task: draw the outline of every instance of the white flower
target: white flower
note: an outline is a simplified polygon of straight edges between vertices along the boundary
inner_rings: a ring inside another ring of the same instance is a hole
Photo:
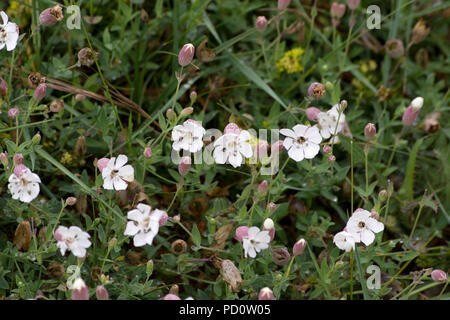
[[[57,246],[60,250],[63,256],[68,248],[74,255],[80,258],[85,257],[86,253],[86,249],[90,247],[91,243],[89,239],[90,235],[86,232],[82,231],[79,227],[75,226],[68,228],[64,226],[59,226],[55,231],[55,239],[58,241]]]
[[[226,133],[217,139],[214,143],[215,148],[213,154],[216,163],[220,164],[224,164],[228,160],[231,165],[236,168],[240,166],[243,162],[245,158],[250,158],[253,154],[252,148],[249,142],[250,138],[250,134],[247,130],[243,130],[238,133]]]
[[[1,11],[0,13],[3,23],[0,23],[0,50],[4,48],[6,44],[6,47],[7,51],[11,51],[15,49],[16,48],[19,36],[19,29],[17,25],[17,24],[10,22],[8,17],[4,11]]]
[[[152,211],[150,206],[141,203],[137,205],[137,208],[132,210],[128,212],[127,216],[130,221],[128,222],[125,230],[124,235],[134,236],[134,246],[138,247],[146,245],[146,244],[151,245],[155,236],[156,236],[159,230],[159,222],[161,218],[165,212],[161,210],[157,209]]]
[[[345,231],[344,231],[337,233],[334,237],[333,241],[338,248],[347,252],[350,252],[355,246],[355,240],[351,234]]]
[[[15,173],[12,173],[8,180],[9,181],[8,188],[12,194],[12,198],[16,200],[18,199],[23,202],[28,203],[37,197],[40,191],[39,183],[42,183],[38,175],[32,172],[27,168],[23,165],[23,169],[19,174],[18,170],[14,170]]]
[[[289,157],[298,162],[301,161],[305,158],[310,159],[314,158],[319,152],[320,148],[319,144],[322,142],[322,138],[317,127],[316,126],[310,127],[300,124],[293,127],[293,130],[289,129],[281,129],[280,133],[288,137],[283,141],[284,148],[288,150]]]
[[[320,112],[317,116],[317,120],[318,122],[317,127],[319,128],[321,136],[325,139],[329,139],[332,135],[336,135],[343,129],[343,125],[345,121],[345,116],[343,112],[339,115],[340,105],[336,103],[329,111],[325,112]]]
[[[104,189],[113,190],[126,190],[128,185],[127,186],[127,182],[132,182],[134,179],[134,168],[130,165],[125,165],[128,160],[127,156],[123,155],[119,155],[117,158],[113,157],[109,161],[107,166],[102,170],[102,175],[104,183],[103,186]]]
[[[202,149],[203,143],[203,137],[206,132],[202,125],[196,121],[189,119],[184,122],[183,125],[179,125],[175,126],[172,132],[172,139],[174,142],[172,147],[175,151],[179,151],[181,149],[194,153]]]
[[[351,234],[355,240],[356,243],[363,242],[367,246],[371,244],[374,241],[375,237],[374,233],[380,232],[384,230],[384,224],[371,217],[371,213],[365,210],[361,209],[357,209],[350,218],[346,225],[347,232]]]
[[[268,245],[270,241],[269,231],[262,231],[257,227],[250,227],[248,230],[248,235],[243,238],[243,246],[245,253],[245,257],[246,259],[248,254],[252,258],[256,258],[256,253],[268,248]]]

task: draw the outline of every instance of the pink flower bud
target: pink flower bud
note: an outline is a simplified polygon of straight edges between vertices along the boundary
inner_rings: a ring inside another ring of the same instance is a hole
[[[143,154],[145,158],[151,158],[152,156],[152,149],[150,147],[147,147],[144,149],[144,153]]]
[[[82,94],[78,94],[75,96],[75,100],[80,102],[81,101],[85,100],[86,98],[86,96]]]
[[[258,300],[276,300],[272,290],[270,288],[266,287],[261,289],[258,295]]]
[[[102,158],[97,161],[97,166],[101,173],[102,171],[105,167],[107,167],[108,164],[110,160],[109,158]]]
[[[63,236],[59,233],[58,229],[57,230],[56,229],[54,233],[54,237],[57,241],[61,241],[63,240]]]
[[[379,219],[379,214],[377,212],[373,211],[372,210],[370,217],[377,220]]]
[[[23,155],[22,153],[18,153],[13,156],[13,160],[16,165],[22,164],[24,159]]]
[[[189,65],[192,61],[194,56],[195,48],[191,43],[188,43],[183,46],[178,55],[178,61],[180,65],[184,67],[185,66]]]
[[[315,107],[311,107],[306,109],[306,114],[307,118],[311,121],[317,121],[317,118],[318,114],[322,112],[321,110]]]
[[[263,180],[258,186],[258,193],[263,194],[266,190],[267,192],[268,186],[268,182],[267,180]]]
[[[191,103],[194,103],[196,101],[197,97],[197,93],[196,91],[192,91],[191,93],[190,91],[190,99]]]
[[[416,120],[418,115],[418,111],[414,111],[412,105],[408,106],[403,114],[402,121],[403,125],[406,126],[411,126]]]
[[[8,158],[6,153],[5,152],[1,152],[3,153],[0,153],[0,161],[3,165],[5,167],[9,166],[8,165]]]
[[[8,112],[8,117],[11,119],[16,119],[18,117],[19,113],[19,109],[14,107],[14,108],[9,109]]]
[[[444,283],[447,281],[448,277],[447,278],[447,273],[442,270],[438,269],[436,269],[431,272],[431,276],[434,282],[440,282]]]
[[[188,108],[184,108],[180,113],[181,116],[185,117],[193,113],[194,110],[193,107],[186,107]]]
[[[273,212],[273,211],[277,210],[275,209],[277,208],[275,203],[274,202],[270,202],[268,205],[268,209]]]
[[[270,239],[271,242],[274,238],[275,236],[275,228],[273,228],[269,230],[265,230],[268,231]]]
[[[224,129],[224,134],[234,134],[238,135],[240,134],[240,130],[237,124],[233,123],[229,123]]]
[[[330,7],[330,12],[332,17],[338,19],[342,18],[344,16],[346,9],[346,8],[345,4],[340,4],[336,2],[333,2],[331,8]]]
[[[75,197],[69,197],[66,199],[66,203],[68,206],[72,206],[76,204],[77,200],[77,198]]]
[[[354,10],[359,6],[360,2],[360,0],[348,0],[347,2],[349,9],[353,11]]]
[[[169,218],[168,214],[166,213],[168,212],[163,211],[163,213],[159,221],[159,225],[160,227],[165,225],[167,222]]]
[[[296,256],[303,254],[305,248],[307,243],[306,243],[305,239],[302,238],[295,243],[293,247],[293,255]]]
[[[240,242],[244,241],[243,240],[243,238],[248,236],[248,232],[249,228],[246,226],[241,226],[236,229],[234,238]]]
[[[328,160],[331,164],[332,163],[336,161],[336,157],[334,155],[330,155],[328,158]]]
[[[261,160],[262,159],[266,156],[268,155],[268,151],[269,145],[267,141],[260,141],[256,147],[256,152],[253,152],[257,155],[257,159]]]
[[[57,5],[57,6],[50,8],[48,8],[41,12],[39,19],[40,24],[44,26],[52,26],[63,19],[63,12],[61,7]]]
[[[364,134],[366,138],[370,140],[375,138],[376,134],[376,126],[374,124],[370,123],[369,123],[365,126],[364,130]]]
[[[329,154],[331,151],[331,147],[328,145],[324,145],[322,149],[325,154]]]
[[[321,83],[317,82],[312,82],[308,89],[308,95],[312,98],[318,99],[322,97],[325,93],[326,92],[325,87],[326,86]]]
[[[181,176],[185,176],[189,171],[191,167],[191,158],[187,156],[186,157],[182,157],[178,166],[178,170]]]
[[[162,300],[182,300],[179,297],[173,294],[168,293],[170,294],[165,295]]]
[[[72,295],[72,300],[89,300],[89,294],[88,289],[85,283],[81,278],[77,278],[74,282],[73,284]]]
[[[105,287],[102,285],[98,285],[96,289],[96,296],[98,300],[109,300],[109,294]]]
[[[267,28],[268,22],[265,16],[258,16],[255,23],[255,28],[260,31],[262,32]]]
[[[0,93],[2,96],[6,96],[7,92],[8,86],[7,82],[2,78],[0,76]]]
[[[28,169],[25,165],[21,164],[19,164],[14,167],[14,173],[17,177],[21,177],[23,173],[26,169]]]
[[[45,83],[40,83],[35,90],[34,95],[35,96],[33,96],[36,101],[39,101],[44,98],[46,94],[47,86]]]
[[[405,49],[402,41],[398,39],[389,39],[385,44],[385,49],[387,54],[391,57],[395,59],[397,59],[404,55]]]
[[[78,65],[80,66],[84,66],[89,67],[93,65],[98,57],[98,52],[94,52],[94,51],[87,47],[83,48],[78,52]]]
[[[282,10],[286,9],[289,5],[291,1],[292,0],[278,0],[278,10]]]
[[[272,155],[274,153],[277,153],[283,150],[284,146],[283,148],[283,141],[281,140],[280,140],[276,141],[276,142],[272,144],[271,151]]]
[[[354,213],[359,212],[361,212],[365,210],[362,208],[357,208],[354,212]]]

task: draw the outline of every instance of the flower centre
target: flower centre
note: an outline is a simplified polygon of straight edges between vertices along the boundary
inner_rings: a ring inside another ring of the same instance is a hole
[[[360,228],[364,228],[365,227],[365,223],[362,221],[360,221],[358,225]]]
[[[302,144],[307,140],[303,137],[299,137],[298,139],[297,137],[297,143]]]
[[[116,169],[111,172],[111,176],[114,177],[118,174],[119,170]]]

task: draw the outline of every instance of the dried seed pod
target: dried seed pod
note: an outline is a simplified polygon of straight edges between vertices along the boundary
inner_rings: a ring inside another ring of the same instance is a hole
[[[28,77],[27,79],[27,83],[30,88],[34,89],[41,83],[45,81],[45,78],[38,72],[31,72]]]
[[[226,225],[225,225],[218,229],[214,235],[214,238],[216,242],[216,246],[220,246],[220,247],[224,248],[226,242],[230,236],[233,229],[233,225],[234,224],[230,223]]]
[[[290,255],[288,250],[285,248],[275,248],[277,249],[273,249],[273,260],[275,264],[280,265],[284,265],[288,263],[290,259]]]
[[[415,25],[413,29],[413,34],[411,39],[411,43],[413,44],[417,44],[423,41],[429,34],[431,30],[431,28],[427,26],[426,22],[422,19],[420,19]]]
[[[92,51],[91,49],[86,47],[86,48],[81,49],[78,53],[78,65],[80,66],[84,66],[88,67],[92,66],[95,62],[96,59],[98,59],[99,53],[97,52]]]
[[[77,201],[75,205],[78,214],[84,215],[86,213],[87,209],[87,195],[83,194],[79,194],[77,198]]]
[[[39,230],[38,237],[38,242],[40,246],[44,245],[47,241],[46,233],[47,229],[46,225]]]
[[[46,270],[47,275],[50,277],[56,278],[60,278],[64,275],[65,271],[65,269],[63,265],[54,263],[48,266],[48,267]]]
[[[102,269],[99,267],[95,266],[91,268],[91,274],[90,272],[91,278],[92,280],[96,282],[100,281],[100,279],[103,274]]]
[[[86,154],[87,150],[86,139],[84,135],[78,137],[75,147],[75,153],[77,157],[81,158]]]
[[[178,285],[174,285],[170,288],[169,293],[169,294],[173,294],[174,295],[179,296],[179,287]]]
[[[22,221],[18,226],[15,232],[13,243],[17,248],[17,249],[22,251],[26,251],[29,249],[31,242],[32,236],[30,224],[28,221]]]
[[[221,269],[222,271],[222,275],[225,281],[233,292],[239,292],[239,288],[242,282],[242,278],[239,270],[234,264],[232,261],[227,259],[222,261]]]
[[[179,255],[185,253],[187,250],[187,244],[184,240],[180,239],[174,241],[171,246],[173,254]]]
[[[208,37],[201,42],[196,51],[196,56],[200,61],[205,63],[210,62],[214,60],[216,56],[216,53],[214,49],[212,49],[206,48],[206,44],[208,41]]]
[[[133,251],[128,251],[125,257],[126,262],[132,265],[135,265],[146,264],[148,260],[147,259],[145,255],[139,252]]]

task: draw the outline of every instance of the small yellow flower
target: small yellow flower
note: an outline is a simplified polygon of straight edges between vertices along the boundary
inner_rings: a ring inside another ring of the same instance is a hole
[[[299,58],[301,56],[304,54],[304,49],[300,47],[298,47],[291,50],[287,51],[284,55],[276,64],[279,73],[285,72],[290,73],[294,73],[299,72],[303,70],[303,66]]]
[[[67,152],[63,153],[60,160],[61,164],[66,165],[71,165],[73,160],[73,158],[71,154]]]

